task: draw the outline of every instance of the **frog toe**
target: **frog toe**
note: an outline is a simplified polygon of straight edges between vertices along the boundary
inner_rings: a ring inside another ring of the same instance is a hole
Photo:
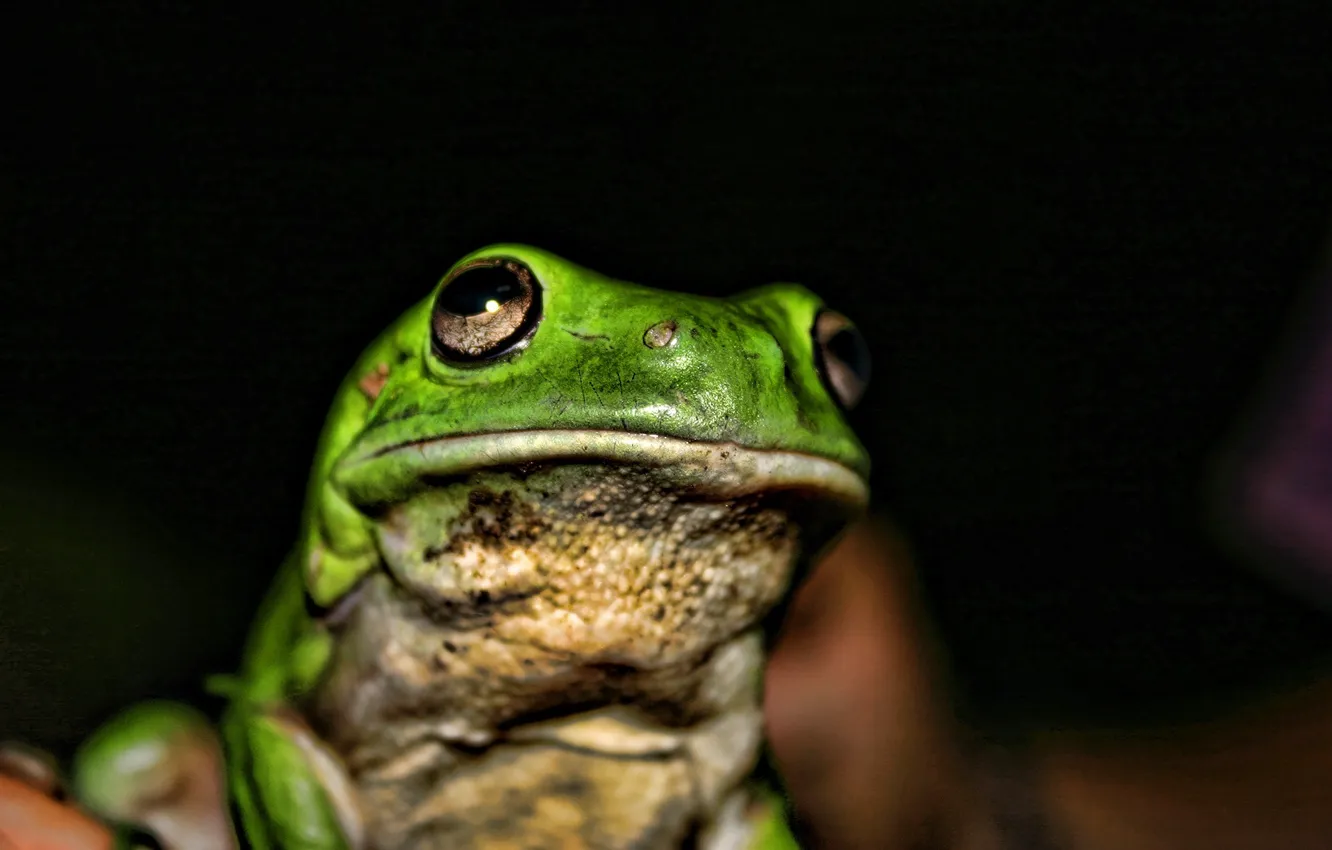
[[[131,707],[107,722],[79,749],[74,760],[73,787],[76,798],[93,813],[106,820],[139,826],[151,832],[166,850],[236,850],[237,841],[228,816],[222,754],[219,740],[205,717],[187,706],[168,702],[152,702]]]

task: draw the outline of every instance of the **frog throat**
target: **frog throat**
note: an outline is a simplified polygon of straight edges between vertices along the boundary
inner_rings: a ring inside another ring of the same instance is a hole
[[[304,559],[307,588],[315,601],[324,606],[337,600],[377,563],[379,557],[368,515],[410,496],[430,483],[490,470],[562,463],[603,463],[648,471],[659,486],[722,501],[765,493],[794,492],[848,516],[860,512],[869,500],[865,478],[840,463],[810,454],[776,449],[755,449],[728,442],[695,441],[650,434],[594,429],[549,429],[447,436],[396,444],[376,445],[372,438],[356,445],[333,467],[322,489]]]

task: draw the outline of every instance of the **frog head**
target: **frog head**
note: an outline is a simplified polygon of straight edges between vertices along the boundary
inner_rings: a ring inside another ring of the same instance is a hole
[[[866,347],[851,323],[801,286],[777,283],[724,299],[665,292],[603,276],[536,248],[504,243],[481,249],[456,262],[428,297],[407,312],[364,354],[339,392],[325,428],[311,482],[302,555],[307,591],[318,605],[331,605],[379,563],[400,560],[407,539],[495,535],[493,542],[572,544],[555,526],[595,520],[610,534],[634,539],[643,526],[676,523],[720,546],[743,534],[785,535],[792,525],[825,533],[864,506],[869,458],[842,416],[858,400],[868,376]],[[751,507],[743,517],[718,514],[714,524],[672,508],[680,503]],[[516,488],[521,503],[560,504],[568,521],[512,510]],[[775,499],[784,509],[759,523],[756,505]],[[420,552],[399,570],[416,575],[431,568]]]

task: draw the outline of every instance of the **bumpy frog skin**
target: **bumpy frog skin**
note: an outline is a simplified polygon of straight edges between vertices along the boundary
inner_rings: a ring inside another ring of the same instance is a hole
[[[766,634],[802,565],[865,505],[868,458],[841,415],[863,388],[865,360],[853,327],[799,285],[776,284],[726,299],[679,295],[612,280],[529,246],[496,245],[462,258],[430,296],[407,312],[364,353],[336,397],[314,464],[300,544],[284,568],[255,626],[241,675],[225,683],[231,702],[223,723],[231,790],[246,838],[257,848],[732,848],[792,846],[778,805],[752,779],[761,755],[760,681]],[[85,798],[128,780],[115,766],[118,738],[103,733],[82,758]]]

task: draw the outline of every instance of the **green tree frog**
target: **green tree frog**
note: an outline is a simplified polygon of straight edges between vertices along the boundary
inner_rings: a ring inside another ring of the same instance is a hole
[[[865,507],[868,456],[843,417],[864,391],[869,369],[865,344],[851,322],[799,285],[774,284],[725,299],[667,293],[603,276],[532,247],[505,243],[471,253],[367,349],[337,394],[314,460],[300,537],[257,619],[240,674],[222,683],[230,702],[222,721],[228,787],[244,838],[259,850],[377,848],[794,848],[778,796],[755,780],[762,757],[761,675],[768,636],[802,566]],[[169,735],[176,714],[148,711],[114,721],[86,745],[76,764],[76,789],[93,808],[112,809],[145,781],[128,754]]]

